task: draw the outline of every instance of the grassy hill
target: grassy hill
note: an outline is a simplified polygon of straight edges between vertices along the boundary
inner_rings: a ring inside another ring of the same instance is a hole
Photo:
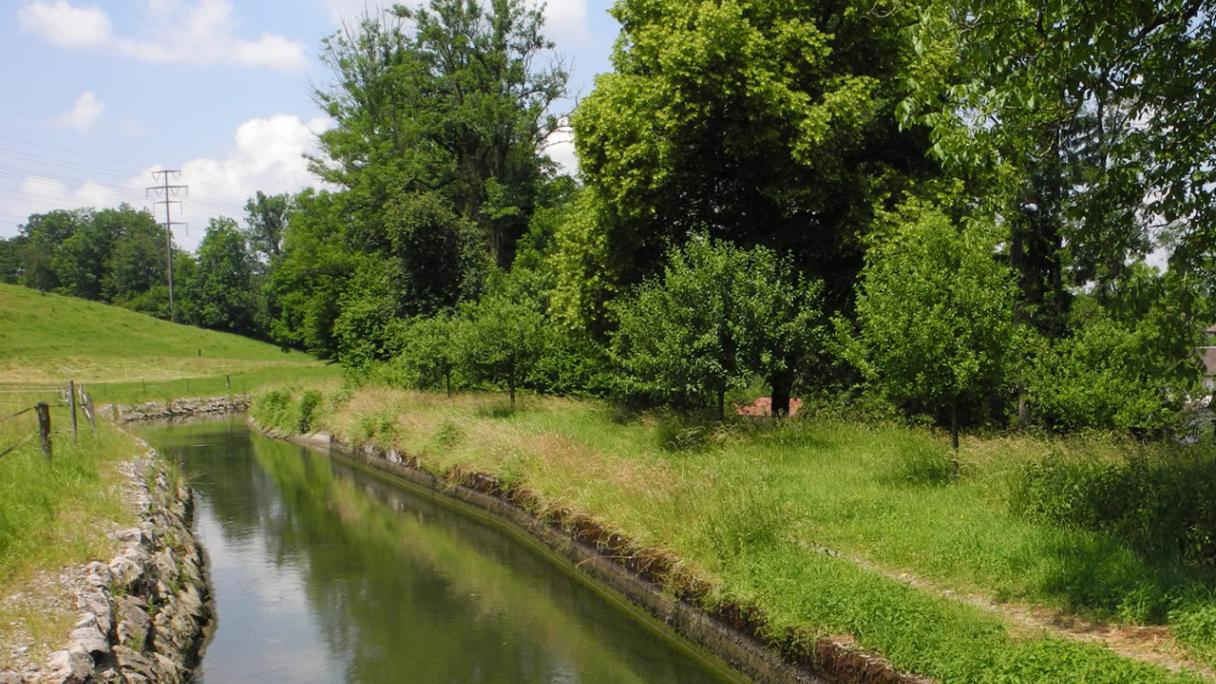
[[[289,377],[325,375],[331,371],[316,359],[299,352],[285,352],[276,346],[235,335],[172,323],[114,306],[0,284],[0,385],[60,385],[69,379],[104,387],[105,393],[132,400],[136,395],[163,396],[227,391],[225,375],[233,379],[237,392],[265,380]]]

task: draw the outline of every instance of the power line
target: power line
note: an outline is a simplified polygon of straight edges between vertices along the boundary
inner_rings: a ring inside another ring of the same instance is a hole
[[[163,197],[162,201],[153,201],[154,206],[164,204],[165,212],[165,220],[164,225],[166,232],[167,256],[167,268],[171,321],[175,321],[174,291],[173,280],[173,244],[172,229],[174,225],[186,225],[181,222],[174,222],[171,218],[171,208],[173,204],[182,205],[181,200],[174,200],[173,197],[187,197],[189,189],[187,185],[181,184],[170,184],[170,179],[180,179],[181,171],[167,169],[152,172],[153,178],[160,177],[162,181],[161,185],[148,187],[149,198]]]

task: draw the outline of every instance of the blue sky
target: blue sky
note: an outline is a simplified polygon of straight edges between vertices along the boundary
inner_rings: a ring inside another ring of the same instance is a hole
[[[184,216],[190,226],[176,233],[178,243],[194,249],[210,216],[222,214],[240,218],[244,198],[256,191],[293,191],[314,183],[300,159],[327,122],[310,97],[314,86],[326,83],[329,76],[317,57],[321,39],[364,10],[365,0],[5,0],[0,5],[0,92],[8,93],[0,113],[0,237],[12,236],[29,213],[56,208],[115,205],[122,201],[145,207],[143,186],[151,184],[149,172],[155,168],[182,168],[182,182],[191,185]],[[595,75],[609,68],[608,56],[619,26],[607,13],[612,0],[550,0],[546,9],[550,36],[558,43],[558,53],[572,64],[571,93],[586,95]],[[550,148],[550,153],[565,164],[574,163],[570,144]]]

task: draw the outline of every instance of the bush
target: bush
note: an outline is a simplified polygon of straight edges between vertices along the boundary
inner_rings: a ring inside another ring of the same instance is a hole
[[[298,399],[289,390],[270,390],[257,395],[251,408],[251,414],[263,426],[299,434],[308,432],[312,430],[324,398],[320,391],[314,390],[305,391]]]
[[[1109,533],[1125,540],[1138,551],[1148,556],[1177,558],[1194,565],[1216,568],[1216,457],[1207,449],[1196,448],[1174,453],[1157,452],[1136,454],[1121,463],[1106,463],[1094,460],[1052,458],[1025,468],[1016,484],[1012,501],[1014,510],[1028,518]]]

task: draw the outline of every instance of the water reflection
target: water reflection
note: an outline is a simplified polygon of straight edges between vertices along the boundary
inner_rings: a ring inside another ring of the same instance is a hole
[[[344,464],[302,448],[254,435],[238,419],[148,430],[152,444],[181,462],[199,494],[195,523],[210,556],[220,624],[203,662],[203,676],[212,682],[281,680],[307,682],[720,682],[723,674],[710,670],[631,618],[525,545],[494,528]]]

